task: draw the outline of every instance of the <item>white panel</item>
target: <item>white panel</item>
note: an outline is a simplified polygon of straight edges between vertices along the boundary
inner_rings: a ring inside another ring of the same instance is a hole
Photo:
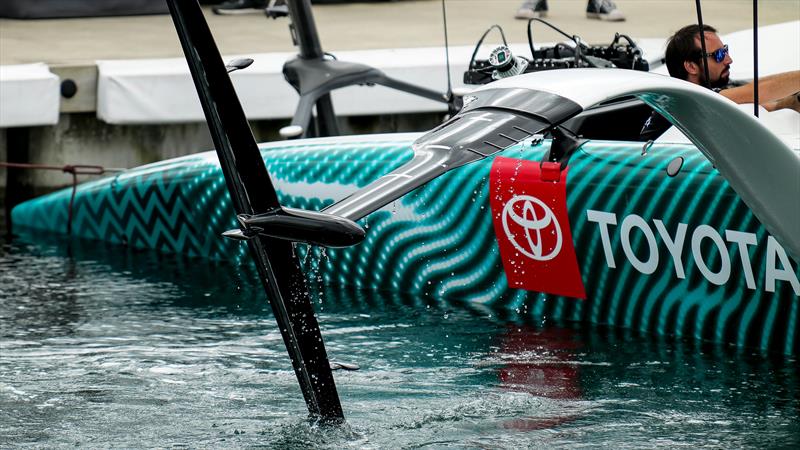
[[[112,60],[98,61],[99,75],[97,116],[106,122],[120,124],[204,121],[204,117],[185,60],[181,58],[151,60]],[[248,119],[292,118],[299,97],[283,78],[282,67],[287,60],[295,56],[292,52],[263,54],[226,56],[225,62],[241,56],[255,59],[252,66],[231,75]],[[445,47],[427,47],[333,52],[339,60],[364,64],[383,70],[389,77],[444,93],[447,89]],[[342,115],[366,115],[429,112],[444,112],[446,108],[445,104],[380,86],[353,86],[333,91],[335,112]],[[463,87],[463,76],[475,47],[470,45],[450,47],[450,70],[453,87]],[[664,39],[637,39],[646,59],[652,62],[659,60],[663,53]],[[509,44],[514,55],[530,57],[529,47],[525,42]],[[481,47],[477,57],[485,60],[496,43],[488,43]],[[536,46],[552,46],[554,43],[543,43]],[[471,89],[478,86],[466,86]]]
[[[53,125],[58,122],[60,94],[59,89],[59,78],[49,70],[48,66],[42,63],[33,64],[0,66],[0,127],[11,127]]]
[[[150,124],[205,121],[204,115],[185,59],[181,58],[134,60],[109,60],[97,61],[98,69],[97,115],[100,119],[113,124]],[[291,116],[298,96],[283,78],[281,67],[290,54],[269,54],[251,55],[256,61],[248,68],[231,74],[234,86],[249,118],[273,118]],[[226,57],[226,62],[238,56]]]
[[[800,21],[794,21],[785,23],[759,27],[758,43],[759,53],[759,77],[795,70],[800,70]],[[723,42],[729,46],[731,56],[734,62],[731,66],[731,79],[738,80],[753,80],[753,36],[752,29],[721,35]]]
[[[114,124],[165,123],[204,121],[203,113],[186,63],[183,58],[147,60],[98,60],[98,97],[97,114],[100,119]],[[249,67],[231,74],[234,85],[248,118],[253,119],[289,118],[293,116],[298,99],[296,92],[284,79],[282,72],[283,63],[295,56],[292,52],[226,56],[225,61],[240,57],[249,57],[256,61]],[[336,57],[343,61],[366,64],[384,71],[389,76],[399,80],[445,93],[447,88],[445,49],[440,47],[335,52]],[[336,113],[344,115],[362,115],[446,111],[445,104],[380,86],[353,86],[334,91],[333,96]],[[463,86],[462,79],[474,47],[462,46],[450,48],[451,72],[454,86]],[[529,53],[527,44],[512,44],[511,48],[516,53],[524,56]],[[479,54],[478,58],[486,58],[492,46],[485,46]]]

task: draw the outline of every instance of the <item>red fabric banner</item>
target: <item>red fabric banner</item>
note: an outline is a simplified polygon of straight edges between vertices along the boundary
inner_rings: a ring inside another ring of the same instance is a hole
[[[497,157],[492,166],[490,176],[490,201],[495,232],[508,283],[511,288],[515,288],[585,299],[586,295],[572,239],[566,200],[567,168],[559,172],[558,163],[542,163],[502,157]]]

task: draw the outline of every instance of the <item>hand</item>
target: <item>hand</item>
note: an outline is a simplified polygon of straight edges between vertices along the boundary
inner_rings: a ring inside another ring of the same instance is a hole
[[[781,109],[791,109],[799,113],[800,113],[800,90],[783,98],[770,102],[762,104],[768,111],[773,111]]]
[[[794,99],[790,108],[794,110],[799,113],[800,113],[800,90],[793,95]]]

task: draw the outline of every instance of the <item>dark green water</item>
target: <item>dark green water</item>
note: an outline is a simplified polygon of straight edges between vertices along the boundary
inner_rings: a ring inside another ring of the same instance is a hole
[[[574,447],[640,448],[796,448],[800,447],[800,364],[796,359],[570,324],[527,324],[495,312],[454,305],[434,305],[418,299],[368,293],[325,292],[318,300],[323,333],[332,359],[360,364],[358,372],[336,372],[336,380],[349,425],[338,429],[310,425],[284,346],[259,286],[240,268],[95,244],[34,244],[19,239],[0,249],[0,447],[166,448],[480,448],[499,449]]]

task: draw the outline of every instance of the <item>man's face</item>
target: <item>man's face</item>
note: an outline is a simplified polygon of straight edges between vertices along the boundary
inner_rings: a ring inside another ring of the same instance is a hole
[[[708,63],[709,80],[708,87],[715,88],[720,88],[725,86],[729,83],[730,67],[733,61],[729,53],[727,53],[721,62],[717,62],[714,56],[705,56]],[[705,37],[706,53],[711,53],[723,48],[724,45],[718,35],[712,32],[705,32]],[[705,76],[702,59],[697,62],[699,69],[698,79],[700,84],[704,84]],[[695,40],[696,47],[699,54],[701,51],[701,44],[699,35]]]

